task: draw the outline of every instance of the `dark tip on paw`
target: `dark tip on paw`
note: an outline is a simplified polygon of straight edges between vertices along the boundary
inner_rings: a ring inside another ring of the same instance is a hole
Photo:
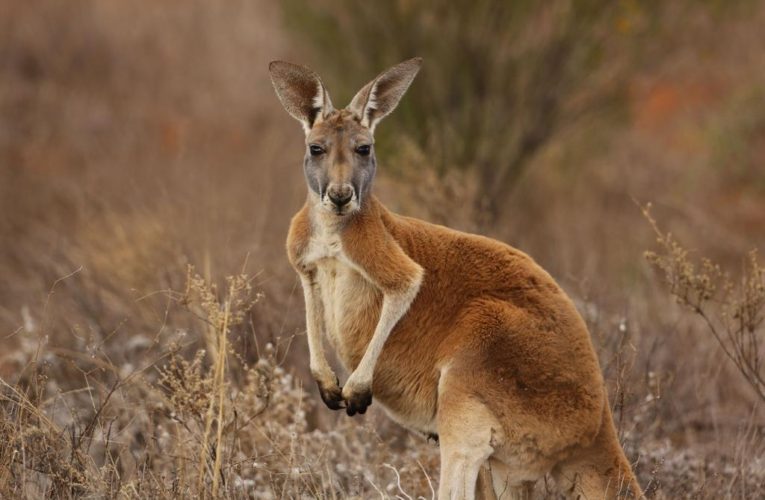
[[[322,384],[317,382],[319,389],[321,398],[327,407],[333,410],[338,410],[345,407],[341,389],[337,383],[332,387],[326,388],[322,387]]]
[[[369,406],[372,404],[372,394],[371,389],[352,395],[346,402],[346,412],[348,416],[353,416],[357,413],[360,414],[364,414]]]

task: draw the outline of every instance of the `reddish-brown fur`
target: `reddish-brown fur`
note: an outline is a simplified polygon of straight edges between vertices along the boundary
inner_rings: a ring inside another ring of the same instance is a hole
[[[562,491],[573,497],[608,498],[642,495],[616,435],[599,366],[585,325],[573,304],[553,279],[526,254],[498,241],[390,213],[374,196],[364,196],[357,210],[341,216],[325,211],[313,194],[291,222],[287,245],[289,260],[317,295],[322,313],[309,321],[320,322],[348,372],[356,373],[378,329],[385,300],[415,293],[386,339],[373,367],[371,394],[399,423],[425,434],[439,434],[442,448],[441,498],[473,498],[478,466],[484,463],[480,491],[499,491],[504,480],[515,495],[523,496],[532,482],[550,471]],[[365,132],[356,114],[330,110],[308,129],[308,139],[342,148],[347,137]],[[340,399],[340,390],[326,374],[316,374],[323,394]],[[366,388],[346,386],[341,395],[349,404]]]

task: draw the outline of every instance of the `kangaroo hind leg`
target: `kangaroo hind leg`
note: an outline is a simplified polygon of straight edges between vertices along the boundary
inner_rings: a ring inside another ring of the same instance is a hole
[[[486,500],[532,500],[534,488],[535,481],[523,480],[519,481],[512,477],[512,471],[506,464],[495,458],[490,458],[484,466],[483,474],[479,477],[479,483],[482,483],[482,489],[487,492],[483,493]]]
[[[437,422],[441,455],[441,469],[438,500],[475,500],[479,473],[493,451],[502,434],[499,422],[486,405],[479,400],[470,390],[464,390],[459,381],[452,383],[447,379],[442,378],[439,387]]]

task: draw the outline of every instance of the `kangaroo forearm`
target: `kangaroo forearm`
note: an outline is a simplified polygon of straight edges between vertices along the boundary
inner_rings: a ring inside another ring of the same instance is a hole
[[[325,383],[334,383],[335,376],[326,358],[323,347],[322,336],[324,329],[324,317],[323,304],[318,296],[319,292],[317,284],[308,276],[301,276],[301,279],[303,287],[306,310],[306,327],[308,340],[310,360],[309,362],[312,375],[319,381]]]
[[[371,383],[375,367],[380,354],[392,330],[409,309],[419,290],[422,277],[418,277],[404,292],[384,294],[380,317],[374,333],[362,359],[352,375],[357,381],[365,383]]]

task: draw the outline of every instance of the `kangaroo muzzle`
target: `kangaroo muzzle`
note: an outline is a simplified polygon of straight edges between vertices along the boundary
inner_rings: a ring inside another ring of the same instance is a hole
[[[342,184],[331,184],[326,191],[326,195],[333,207],[338,212],[342,212],[355,198],[355,191],[352,185],[347,183]]]

